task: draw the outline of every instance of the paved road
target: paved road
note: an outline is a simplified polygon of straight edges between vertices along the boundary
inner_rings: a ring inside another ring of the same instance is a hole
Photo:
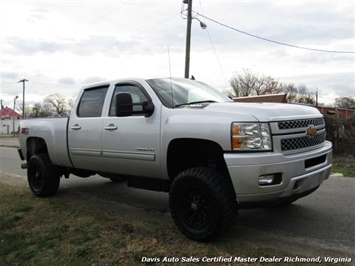
[[[20,166],[22,162],[20,159],[16,149],[11,147],[0,147],[0,171],[6,172],[13,173],[20,175],[26,176],[26,170],[22,169],[21,168]]]
[[[240,210],[238,220],[233,230],[226,238],[231,241],[241,241],[254,245],[289,251],[306,256],[332,256],[336,257],[343,256],[352,257],[355,261],[355,178],[331,178],[324,182],[317,191],[287,207],[245,210]],[[73,195],[94,200],[105,200],[105,202],[116,202],[140,210],[143,216],[146,212],[155,213],[158,219],[162,217],[172,223],[168,210],[168,195],[164,193],[147,191],[138,189],[129,188],[124,184],[115,184],[104,178],[96,176],[85,179],[74,177],[67,179],[62,179],[59,194],[63,196]],[[19,168],[20,161],[14,148],[0,147],[1,165],[0,181],[7,182],[12,178],[18,184],[26,185],[25,171]]]

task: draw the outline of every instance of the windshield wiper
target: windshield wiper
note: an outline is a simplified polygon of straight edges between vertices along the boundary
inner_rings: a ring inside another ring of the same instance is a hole
[[[189,105],[203,103],[214,103],[217,101],[211,100],[204,100],[202,101],[196,101],[185,103],[175,105],[174,108],[186,105]]]

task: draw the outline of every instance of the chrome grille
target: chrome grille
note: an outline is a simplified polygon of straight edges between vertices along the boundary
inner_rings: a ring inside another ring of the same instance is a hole
[[[279,130],[295,129],[300,128],[305,128],[311,125],[315,126],[324,125],[325,123],[323,118],[315,118],[313,119],[308,119],[298,120],[286,121],[278,122],[278,126]]]
[[[325,135],[326,137],[325,131],[321,133],[314,136],[309,136],[293,138],[281,139],[281,150],[284,151],[290,151],[298,149],[306,148],[314,146],[321,144],[325,141]]]

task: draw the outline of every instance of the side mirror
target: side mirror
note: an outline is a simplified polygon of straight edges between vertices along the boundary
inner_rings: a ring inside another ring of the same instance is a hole
[[[116,98],[116,116],[122,117],[125,116],[131,116],[133,112],[133,102],[132,97],[130,94],[126,93],[120,93],[115,96]]]
[[[148,101],[146,101],[142,103],[143,107],[143,112],[145,115],[145,117],[149,117],[153,114],[155,107],[152,101],[150,100]]]
[[[115,96],[116,98],[116,103],[115,101],[116,107],[116,116],[121,117],[134,115],[132,114],[144,114],[146,118],[147,117],[150,117],[153,113],[155,108],[153,103],[151,100],[145,101],[141,103],[133,103],[132,96],[128,93],[120,93]],[[141,108],[134,108],[134,106],[137,106]]]

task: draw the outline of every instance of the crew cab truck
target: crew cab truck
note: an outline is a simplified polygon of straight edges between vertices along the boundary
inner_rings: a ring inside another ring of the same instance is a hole
[[[83,177],[97,174],[115,181],[126,181],[128,186],[151,190],[169,192],[169,204],[172,217],[179,230],[189,238],[200,241],[208,241],[218,237],[233,225],[239,208],[267,206],[271,204],[288,204],[316,190],[330,174],[332,163],[332,144],[326,140],[325,124],[323,117],[316,108],[290,104],[260,103],[236,103],[215,89],[199,81],[179,78],[141,79],[134,78],[103,82],[82,87],[69,118],[28,119],[21,122],[19,130],[20,147],[19,154],[22,160],[27,160],[21,166],[27,169],[29,187],[35,196],[46,197],[56,193],[62,176],[68,177],[72,174]]]

